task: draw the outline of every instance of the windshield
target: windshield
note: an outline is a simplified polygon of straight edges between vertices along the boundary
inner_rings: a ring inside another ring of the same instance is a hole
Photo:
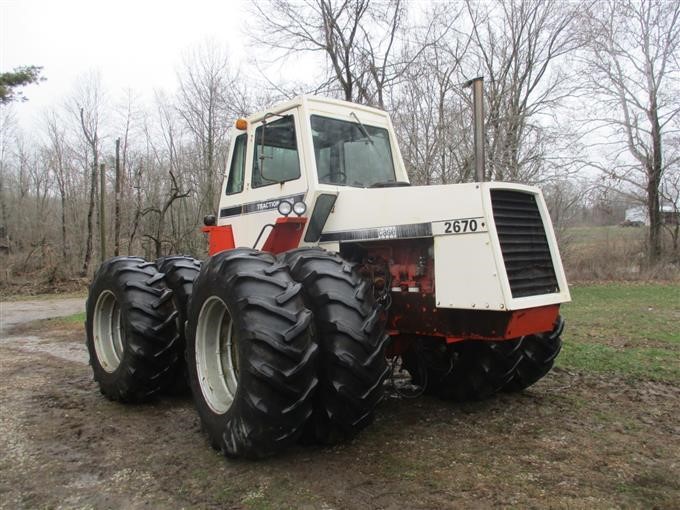
[[[395,174],[390,145],[388,131],[385,129],[352,122],[312,115],[311,122],[315,155],[319,182],[327,184],[366,187],[381,183],[396,182]]]

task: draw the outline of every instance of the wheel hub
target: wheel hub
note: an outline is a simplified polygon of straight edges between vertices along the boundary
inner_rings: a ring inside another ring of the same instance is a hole
[[[125,333],[121,318],[121,309],[115,296],[112,292],[107,290],[102,292],[99,296],[96,303],[94,312],[93,323],[94,345],[97,358],[101,366],[106,372],[111,373],[115,371],[119,366],[124,353],[125,337]]]
[[[220,414],[226,413],[232,405],[238,385],[238,346],[233,332],[234,328],[233,321],[226,304],[219,297],[210,297],[204,304],[200,312],[196,329],[195,354],[198,379],[204,399],[213,412]]]

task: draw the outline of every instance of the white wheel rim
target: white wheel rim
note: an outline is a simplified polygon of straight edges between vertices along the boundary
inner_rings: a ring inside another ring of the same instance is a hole
[[[107,290],[102,292],[98,297],[94,311],[93,324],[94,346],[96,355],[100,365],[106,372],[111,373],[117,369],[123,356],[124,348],[124,341],[125,333],[122,325],[121,314],[121,309],[115,296],[112,292]]]
[[[210,409],[217,414],[225,414],[231,406],[238,386],[238,347],[233,334],[233,321],[226,305],[222,300],[216,297],[211,297],[204,303],[199,315],[196,329],[195,352],[197,374],[202,394]]]

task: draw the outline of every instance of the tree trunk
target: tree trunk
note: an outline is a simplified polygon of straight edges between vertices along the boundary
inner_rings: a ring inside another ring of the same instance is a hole
[[[116,141],[115,177],[115,194],[114,201],[115,199],[114,214],[114,256],[119,256],[120,252],[120,227],[121,221],[120,214],[121,190],[120,179],[121,175],[120,170],[120,137]]]
[[[99,164],[98,155],[98,138],[96,126],[93,130],[88,130],[85,119],[84,108],[80,107],[80,116],[82,131],[92,151],[93,157],[93,161],[90,178],[90,191],[87,220],[87,233],[85,255],[81,275],[86,277],[87,275],[92,257],[93,247],[93,237],[94,229],[93,220],[98,188],[97,181],[97,175]]]
[[[86,245],[83,266],[81,272],[81,276],[87,276],[92,256],[93,232],[93,220],[96,196],[97,180],[97,159],[95,156],[95,163],[93,164],[90,179],[90,186],[89,201],[87,219],[87,228]]]
[[[648,252],[649,262],[653,264],[659,260],[662,251],[661,242],[661,222],[659,189],[660,189],[662,173],[663,169],[662,164],[662,149],[661,130],[658,117],[657,100],[656,93],[650,93],[650,108],[649,115],[652,127],[651,131],[652,145],[651,163],[648,169],[648,186],[647,190],[648,198],[648,210],[650,222],[648,242]]]
[[[67,251],[67,240],[66,217],[66,196],[65,191],[63,185],[60,184],[61,215],[62,252],[62,261],[66,266],[68,262]]]
[[[106,228],[105,205],[105,164],[100,164],[100,184],[99,207],[100,247],[100,262],[103,263],[106,259]]]

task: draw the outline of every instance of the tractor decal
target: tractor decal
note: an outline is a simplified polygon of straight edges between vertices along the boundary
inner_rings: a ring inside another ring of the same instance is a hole
[[[359,240],[380,240],[409,238],[432,237],[431,223],[424,223],[379,227],[364,229],[323,233],[320,238],[320,242],[346,241]]]
[[[288,196],[282,197],[280,199],[252,202],[235,206],[227,207],[220,209],[220,218],[261,212],[276,209],[281,201],[288,201],[292,204],[296,202],[302,202],[305,198],[305,194],[297,194]]]

